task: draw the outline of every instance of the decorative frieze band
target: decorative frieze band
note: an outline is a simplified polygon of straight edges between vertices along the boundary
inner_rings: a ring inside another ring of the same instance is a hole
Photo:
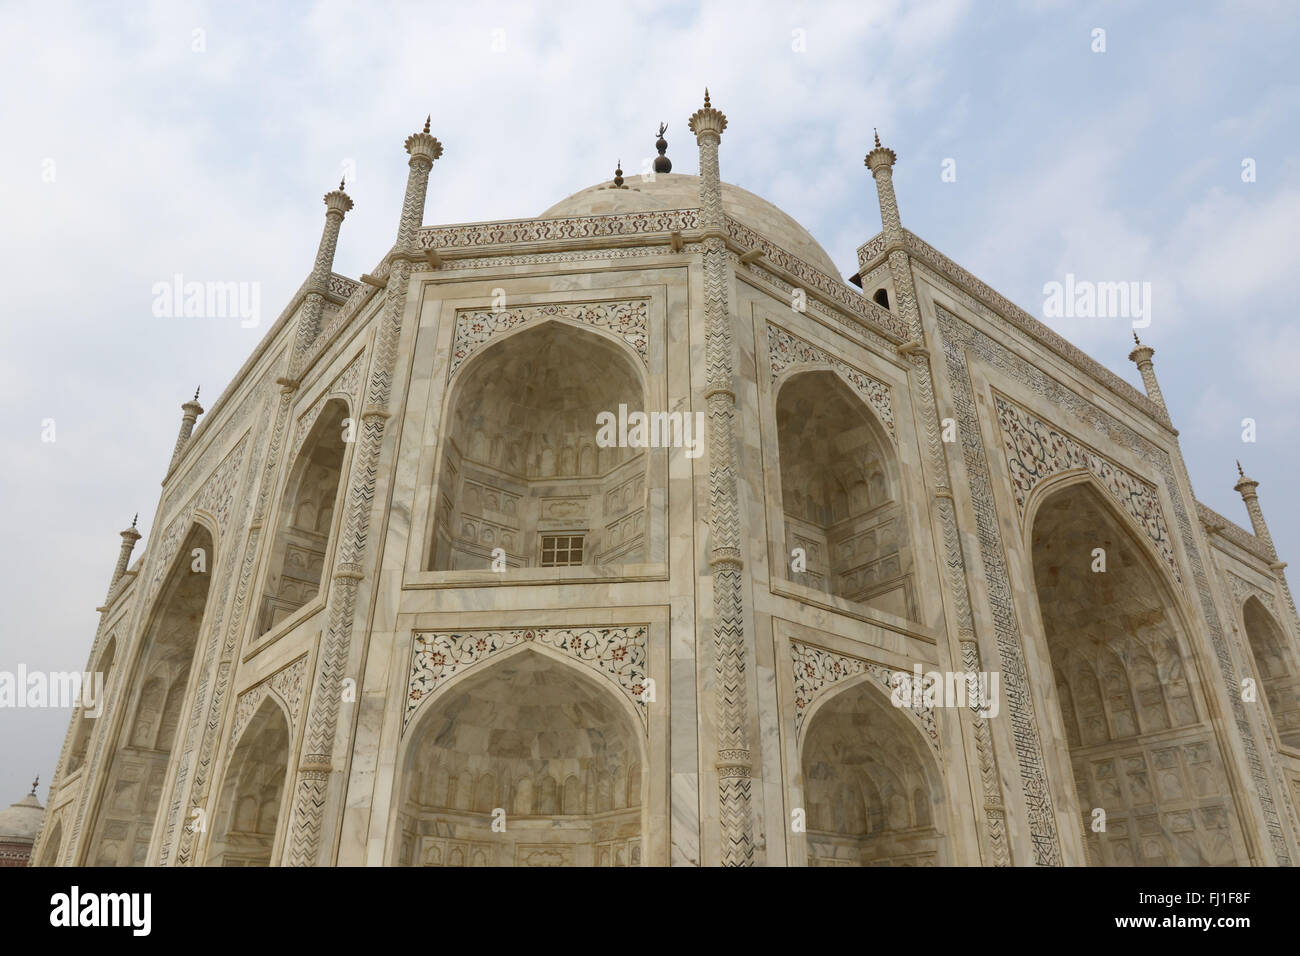
[[[1026,502],[1032,489],[1046,478],[1073,469],[1085,469],[1096,477],[1120,506],[1145,532],[1177,580],[1181,579],[1168,528],[1155,486],[1136,477],[1106,458],[995,393],[995,404],[1003,438],[1003,446],[1020,518],[1024,519]]]
[[[822,365],[833,369],[843,376],[863,398],[881,420],[892,439],[897,440],[891,390],[888,385],[863,373],[821,349],[797,337],[779,326],[769,323],[767,327],[771,380],[775,381],[785,369],[794,364],[807,363]]]
[[[518,220],[424,228],[419,231],[417,242],[421,250],[461,249],[514,243],[539,242],[680,232],[699,228],[699,209],[677,209],[648,211],[602,216],[565,217],[552,219]]]
[[[648,300],[628,300],[624,301],[589,303],[559,303],[519,307],[500,310],[470,310],[457,312],[451,359],[448,372],[448,380],[468,357],[495,336],[528,323],[550,318],[560,318],[581,323],[612,333],[634,349],[648,367]]]
[[[414,637],[403,726],[404,732],[418,708],[452,677],[470,667],[511,648],[531,642],[556,650],[599,672],[619,686],[640,715],[644,729],[648,727],[647,677],[648,629],[646,625],[576,628],[550,628],[417,632]]]
[[[244,729],[269,694],[273,695],[281,701],[290,717],[290,737],[297,724],[303,693],[303,681],[306,670],[307,654],[303,655],[239,695],[237,702],[234,720],[227,747],[228,752],[235,747]]]
[[[868,673],[880,684],[885,695],[891,695],[893,691],[892,679],[896,669],[850,656],[831,652],[815,646],[792,640],[790,646],[794,680],[794,700],[796,732],[800,731],[812,704],[833,686],[858,675]],[[906,712],[917,725],[936,754],[940,753],[939,733],[933,708],[917,702],[910,707],[898,709]]]

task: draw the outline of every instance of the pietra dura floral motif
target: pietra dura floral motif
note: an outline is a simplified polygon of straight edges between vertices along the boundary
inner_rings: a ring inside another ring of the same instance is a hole
[[[644,724],[649,716],[646,695],[648,627],[642,625],[583,628],[547,628],[416,633],[414,638],[403,727],[407,727],[418,707],[454,675],[504,650],[531,642],[557,650],[612,678],[635,706]]]
[[[579,304],[558,304],[520,307],[511,309],[462,311],[457,313],[454,339],[448,373],[449,379],[468,357],[494,336],[527,323],[548,318],[564,318],[611,332],[636,350],[644,364],[648,364],[647,349],[648,306],[644,299],[618,302]]]
[[[1095,475],[1111,495],[1145,532],[1177,580],[1181,580],[1168,530],[1154,486],[1140,480],[1066,435],[995,394],[995,403],[1003,437],[1003,443],[1019,513],[1023,520],[1025,504],[1032,489],[1044,479],[1068,470],[1083,468]]]
[[[836,653],[796,641],[790,641],[794,680],[794,703],[796,731],[801,729],[812,703],[832,686],[850,678],[869,672],[881,686],[886,696],[893,692],[891,681],[896,670],[879,664]],[[920,727],[930,745],[936,753],[940,753],[939,734],[933,708],[917,703],[905,709]]]

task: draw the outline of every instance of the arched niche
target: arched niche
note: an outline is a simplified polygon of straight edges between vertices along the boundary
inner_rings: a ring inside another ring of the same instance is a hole
[[[88,716],[84,708],[79,709],[73,741],[70,749],[66,773],[71,773],[79,769],[84,762],[90,738],[97,720],[104,715],[108,687],[116,652],[116,637],[111,635],[92,670],[92,679],[98,674],[102,683],[102,692],[99,702],[99,717]]]
[[[600,413],[648,412],[642,375],[624,348],[600,334],[557,321],[549,321],[506,336],[479,351],[457,374],[448,403],[434,500],[429,569],[439,571],[491,568],[495,549],[502,549],[508,567],[569,568],[642,564],[653,558],[648,523],[651,448],[600,447],[597,420]]]
[[[1263,693],[1262,697],[1267,703],[1279,741],[1285,746],[1300,750],[1300,685],[1291,653],[1289,653],[1285,634],[1272,615],[1257,597],[1251,596],[1244,603],[1242,612],[1247,638]]]
[[[258,636],[265,634],[320,594],[339,494],[346,449],[344,431],[349,409],[345,401],[335,398],[325,404],[295,459],[281,498],[259,617]]]
[[[868,678],[839,690],[810,715],[800,751],[809,866],[928,866],[949,863],[947,845],[942,830],[943,782],[935,760],[920,732]]]
[[[1135,527],[1115,508],[1105,490],[1087,476],[1075,475],[1043,486],[1030,504],[1030,544],[1036,593],[1075,781],[1088,860],[1091,865],[1232,865],[1244,859],[1244,849],[1218,743],[1190,684],[1195,674],[1174,587]],[[1104,830],[1093,827],[1104,819]]]
[[[217,563],[211,534],[205,526],[195,524],[179,550],[146,625],[131,679],[121,696],[126,709],[107,763],[105,778],[85,859],[86,864],[103,866],[142,865],[146,859],[169,762],[181,720],[181,708],[186,695],[209,592],[211,570]],[[194,557],[195,549],[203,550],[204,560],[199,563]]]
[[[287,778],[290,730],[285,711],[268,695],[244,729],[231,756],[217,801],[206,857],[207,865],[228,867],[270,866]]]
[[[442,690],[412,726],[402,766],[397,805],[398,866],[598,866],[641,865],[644,828],[644,752],[639,729],[616,690],[572,664],[527,647],[480,665]]]
[[[781,384],[776,400],[781,498],[785,529],[785,550],[781,564],[788,579],[836,597],[910,619],[916,618],[911,548],[894,450],[889,438],[861,398],[832,370],[811,370],[794,374]],[[806,571],[793,571],[792,556],[801,551]]]

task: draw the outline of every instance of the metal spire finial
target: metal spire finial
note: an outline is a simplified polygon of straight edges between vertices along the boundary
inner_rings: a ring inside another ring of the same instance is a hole
[[[200,387],[196,387],[196,390],[193,401],[197,402],[199,397]]]
[[[666,173],[671,172],[672,166],[671,160],[666,156],[667,142],[664,137],[667,127],[666,123],[660,122],[657,136],[656,147],[658,154],[653,163],[653,169],[655,173]]]
[[[873,128],[874,140],[875,147],[880,148],[881,146],[881,142],[876,128]]]
[[[1135,330],[1132,332],[1135,344],[1140,346],[1141,344],[1140,340],[1136,331]]]
[[[345,177],[340,179],[339,190],[344,192],[345,186]]]
[[[39,776],[34,778],[32,785],[31,794],[35,796],[39,782]]]
[[[707,108],[711,107],[708,88],[706,86],[705,90],[704,101],[704,107]]]
[[[423,130],[425,134],[430,134],[431,113],[426,118]]]
[[[133,530],[136,526],[138,519],[138,511],[133,517],[132,525],[131,526]]]
[[[1236,461],[1236,466],[1238,470],[1240,477],[1244,478],[1244,472],[1241,465],[1239,460]]]
[[[623,188],[624,183],[623,174],[621,167],[621,159],[619,159],[616,165],[616,170],[614,180],[613,180],[615,188]]]

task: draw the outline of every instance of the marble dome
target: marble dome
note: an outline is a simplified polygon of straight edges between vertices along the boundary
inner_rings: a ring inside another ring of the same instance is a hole
[[[40,828],[44,814],[44,810],[34,792],[0,812],[0,843],[9,842],[33,842]]]
[[[653,181],[643,181],[640,174],[628,172],[625,176],[625,188],[613,188],[612,179],[577,192],[543,212],[540,218],[559,218],[573,216],[602,215],[699,207],[700,176],[686,174],[656,173]],[[840,274],[832,259],[815,239],[790,216],[768,201],[740,187],[722,182],[723,205],[726,214],[743,223],[819,270],[837,278]]]

